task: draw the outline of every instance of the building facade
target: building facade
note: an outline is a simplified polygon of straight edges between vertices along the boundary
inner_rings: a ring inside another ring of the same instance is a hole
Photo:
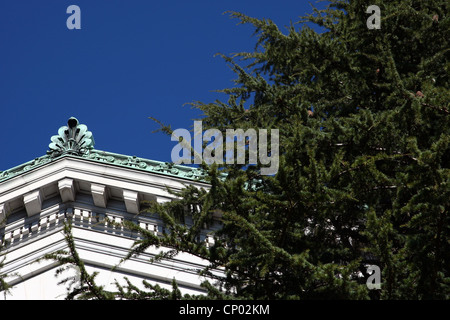
[[[64,224],[70,222],[77,250],[89,272],[98,271],[97,283],[113,290],[114,279],[123,285],[125,276],[137,287],[144,281],[171,289],[171,282],[175,278],[182,293],[197,294],[203,293],[200,283],[204,280],[196,272],[205,266],[207,262],[188,254],[179,254],[175,258],[152,263],[150,259],[166,248],[154,248],[119,264],[139,235],[107,221],[119,222],[129,220],[158,235],[164,232],[164,225],[157,215],[142,212],[144,203],[151,201],[162,203],[173,199],[167,188],[177,191],[189,185],[207,189],[209,185],[201,180],[202,172],[194,168],[96,150],[92,133],[75,118],[69,118],[67,125],[59,129],[58,134],[52,137],[47,154],[26,163],[0,173],[0,237],[2,248],[0,262],[4,259],[0,274],[9,275],[5,280],[13,287],[5,299],[63,299],[66,295],[66,286],[58,284],[67,274],[56,277],[55,272],[59,265],[56,261],[41,259],[47,254],[68,248],[62,231]],[[219,223],[218,219],[202,233],[202,240],[208,243],[213,241],[209,233]],[[76,276],[77,270],[67,270]]]

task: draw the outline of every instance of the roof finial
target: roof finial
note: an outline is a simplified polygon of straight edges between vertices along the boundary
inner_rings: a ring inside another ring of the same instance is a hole
[[[47,153],[53,157],[56,157],[65,154],[69,154],[81,156],[88,154],[90,150],[94,148],[94,141],[93,137],[92,132],[88,131],[87,126],[83,124],[79,124],[79,122],[76,118],[72,117],[68,119],[68,125],[59,128],[58,135],[52,136],[51,139],[52,142],[49,145],[50,150]]]

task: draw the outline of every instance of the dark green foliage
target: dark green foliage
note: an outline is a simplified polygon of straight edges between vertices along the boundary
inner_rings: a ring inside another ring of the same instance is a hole
[[[320,34],[304,25],[298,31],[292,25],[285,35],[271,21],[254,19],[239,13],[231,13],[243,23],[251,23],[256,27],[257,45],[254,52],[238,54],[232,58],[224,57],[238,76],[235,87],[221,91],[229,96],[228,102],[194,103],[204,113],[203,128],[278,128],[280,132],[280,170],[274,177],[258,176],[256,170],[243,171],[235,166],[225,168],[229,173],[228,180],[213,185],[214,199],[223,213],[224,228],[218,234],[227,245],[219,243],[214,250],[222,250],[221,263],[226,266],[228,274],[223,287],[237,289],[237,296],[249,298],[385,298],[448,298],[449,189],[449,55],[450,23],[447,1],[378,1],[382,19],[380,30],[369,30],[366,25],[368,3],[361,1],[333,1],[329,8],[305,18],[302,22],[313,22],[326,29]],[[379,265],[383,271],[381,292],[368,292],[365,284],[367,263]],[[259,180],[263,189],[254,192],[243,187],[245,182]]]
[[[84,263],[80,258],[76,249],[75,244],[71,230],[72,228],[72,222],[69,220],[64,226],[64,234],[66,242],[68,246],[68,251],[62,250],[44,256],[43,259],[58,261],[62,266],[56,270],[56,275],[59,275],[65,271],[70,270],[75,270],[75,275],[63,279],[57,284],[68,284],[68,293],[66,297],[67,300],[78,299],[93,299],[106,300],[114,298],[114,294],[110,292],[105,291],[102,286],[98,286],[94,280],[98,273],[89,274],[85,267]]]
[[[227,100],[210,103],[194,102],[194,106],[203,112],[203,129],[216,128],[224,132],[229,128],[280,129],[280,167],[276,176],[259,175],[260,165],[246,167],[239,165],[205,166],[211,185],[209,192],[188,188],[177,195],[182,199],[164,205],[154,204],[149,211],[161,215],[168,232],[162,237],[157,237],[132,225],[127,226],[141,233],[142,239],[136,242],[129,256],[141,253],[150,246],[168,246],[174,250],[157,258],[167,258],[182,251],[207,259],[212,265],[201,273],[207,275],[212,268],[223,267],[226,275],[215,279],[218,283],[204,283],[208,298],[283,299],[450,299],[450,199],[449,55],[450,21],[447,0],[373,1],[381,10],[381,30],[369,30],[366,25],[366,1],[335,1],[325,10],[318,10],[302,20],[300,30],[292,24],[284,34],[271,20],[259,20],[237,13],[230,14],[242,23],[250,23],[256,27],[257,44],[254,52],[236,54],[232,57],[223,56],[237,76],[234,87],[218,91],[227,95]],[[204,224],[209,222],[214,212],[221,212],[223,227],[214,234],[215,244],[209,248],[197,239]],[[368,263],[378,265],[382,271],[382,290],[369,291],[366,285]],[[128,288],[119,290],[121,297],[158,298],[162,296],[142,293],[128,282]],[[307,26],[305,22],[315,23],[325,29],[320,34]],[[163,296],[181,298],[180,294],[166,291]],[[193,226],[183,223],[186,216],[193,217]],[[170,127],[163,126],[163,131],[171,133]],[[153,293],[161,289],[149,286]]]
[[[67,293],[66,300],[78,299],[101,300],[119,299],[132,300],[143,300],[147,299],[154,300],[177,300],[183,298],[174,278],[172,285],[172,290],[168,290],[156,285],[152,285],[144,280],[143,283],[145,291],[140,289],[134,285],[125,277],[126,285],[121,285],[117,279],[114,283],[116,287],[117,291],[106,291],[103,286],[98,286],[95,280],[97,272],[90,274],[86,269],[83,261],[79,258],[74,239],[72,235],[72,221],[69,220],[64,226],[64,236],[69,249],[68,251],[62,250],[49,254],[45,255],[42,259],[58,261],[61,265],[56,271],[56,276],[62,275],[65,271],[71,271],[75,270],[75,274],[71,276],[67,276],[57,284],[63,285],[67,285]]]
[[[4,248],[3,244],[0,243],[0,293],[3,293],[5,296],[6,298],[6,295],[9,291],[10,287],[7,282],[6,279],[8,276],[9,275],[2,272],[2,268],[4,267],[4,262],[6,258],[6,256],[4,252]]]
[[[5,241],[4,236],[4,231],[2,236],[0,234],[0,291],[6,299],[6,295],[10,294],[10,290],[12,289],[11,285],[8,283],[7,279],[12,277],[16,277],[21,276],[15,272],[11,273],[7,273],[2,270],[4,268],[5,262],[7,258],[7,251],[8,241]],[[6,225],[7,219],[10,214],[9,212],[2,218],[0,218],[0,228]]]

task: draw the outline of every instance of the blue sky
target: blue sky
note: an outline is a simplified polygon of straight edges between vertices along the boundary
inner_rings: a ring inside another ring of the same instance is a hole
[[[0,8],[0,170],[5,170],[46,154],[51,136],[56,134],[59,127],[65,125],[69,117],[74,116],[93,132],[96,149],[161,161],[170,161],[171,150],[177,144],[164,134],[151,132],[159,126],[147,117],[152,116],[176,128],[190,129],[194,119],[200,116],[199,112],[183,104],[197,100],[209,102],[227,97],[212,91],[232,86],[235,77],[221,57],[213,57],[218,52],[228,55],[235,52],[250,51],[254,48],[256,38],[252,37],[253,29],[250,25],[237,25],[238,20],[230,17],[225,11],[236,11],[258,18],[269,18],[282,28],[311,10],[310,2],[301,0],[291,1],[242,0],[218,1],[88,0],[1,0]],[[70,30],[66,27],[67,7],[74,4],[81,8],[81,30]]]

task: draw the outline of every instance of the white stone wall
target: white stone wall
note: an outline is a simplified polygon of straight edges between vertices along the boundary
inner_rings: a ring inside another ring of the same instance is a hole
[[[144,228],[159,233],[163,227],[161,221],[155,216],[138,214],[141,200],[170,201],[172,196],[165,190],[166,185],[178,191],[188,182],[178,178],[170,177],[68,157],[61,159],[1,183],[0,188],[0,215],[8,215],[7,223],[0,227],[0,237],[3,233],[3,243],[7,245],[7,251],[5,265],[1,272],[14,275],[6,280],[14,286],[10,295],[6,295],[6,299],[64,299],[66,291],[65,285],[57,285],[59,281],[71,274],[67,273],[55,278],[56,263],[52,261],[35,262],[48,253],[67,248],[62,229],[64,224],[72,220],[74,238],[78,253],[85,263],[89,271],[99,271],[97,283],[113,290],[114,278],[124,285],[123,276],[128,277],[138,288],[144,279],[151,283],[158,284],[162,287],[171,288],[172,278],[176,279],[182,293],[197,294],[204,292],[200,287],[202,280],[195,271],[205,266],[206,262],[192,255],[183,253],[170,260],[150,263],[149,259],[159,253],[161,249],[151,248],[146,252],[119,265],[115,271],[111,271],[127,253],[133,242],[138,235],[122,229],[113,227],[105,222],[105,218],[118,222],[124,219],[132,220]],[[202,238],[209,242],[206,229]],[[193,183],[199,187],[208,187],[201,183]]]

